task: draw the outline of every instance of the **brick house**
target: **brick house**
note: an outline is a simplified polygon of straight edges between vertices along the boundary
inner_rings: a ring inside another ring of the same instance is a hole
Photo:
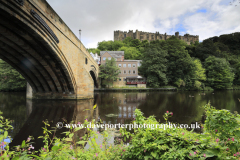
[[[118,80],[113,83],[113,86],[121,87],[124,86],[141,87],[146,88],[146,80],[145,78],[138,75],[138,68],[141,64],[141,60],[124,60],[124,51],[100,51],[100,57],[101,65],[106,63],[106,59],[111,60],[111,58],[114,58],[116,60],[116,64],[119,68],[120,69],[120,73],[118,76]]]

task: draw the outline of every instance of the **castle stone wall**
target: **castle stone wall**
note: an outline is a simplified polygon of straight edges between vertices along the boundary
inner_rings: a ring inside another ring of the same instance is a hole
[[[174,35],[161,34],[159,32],[153,33],[140,31],[136,30],[136,32],[133,32],[133,30],[126,31],[122,31],[116,30],[118,31],[114,31],[114,41],[122,41],[126,38],[128,37],[132,37],[134,39],[138,39],[142,41],[145,40],[151,41],[156,40],[166,40]],[[199,36],[197,35],[192,35],[186,34],[183,36],[179,35],[179,32],[175,32],[175,36],[181,40],[185,41],[188,45],[191,42],[199,41]]]

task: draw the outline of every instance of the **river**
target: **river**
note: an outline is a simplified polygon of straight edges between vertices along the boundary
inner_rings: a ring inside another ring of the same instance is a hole
[[[12,124],[14,129],[9,133],[13,140],[9,147],[20,145],[22,141],[27,139],[30,135],[35,138],[34,142],[37,144],[35,146],[37,150],[43,145],[42,140],[38,138],[42,133],[42,127],[44,127],[43,121],[48,120],[52,127],[56,126],[57,123],[65,121],[69,123],[72,121],[75,123],[82,122],[86,119],[90,120],[94,118],[96,119],[100,119],[105,123],[113,123],[111,124],[123,123],[128,124],[134,117],[134,110],[137,108],[143,112],[145,117],[153,115],[162,122],[164,121],[162,116],[166,111],[173,112],[173,117],[170,118],[170,121],[182,124],[188,124],[197,122],[202,123],[204,111],[203,106],[209,102],[218,109],[226,109],[232,112],[236,111],[240,111],[240,91],[224,90],[226,91],[200,92],[180,92],[174,91],[152,92],[99,92],[95,93],[94,99],[88,100],[27,100],[25,93],[19,92],[0,92],[0,109],[3,113],[3,116],[13,121]],[[63,137],[62,132],[67,130],[64,128],[57,130],[56,135],[59,137]],[[83,136],[84,132],[83,131],[77,133],[79,137]],[[97,109],[93,110],[94,104],[97,104]]]

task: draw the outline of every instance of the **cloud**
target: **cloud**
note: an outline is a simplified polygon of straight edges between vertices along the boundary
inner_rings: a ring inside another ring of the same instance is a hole
[[[88,0],[90,1],[82,0],[48,0],[48,2],[75,34],[79,37],[78,29],[81,29],[81,39],[84,45],[88,48],[93,48],[97,47],[97,43],[104,40],[113,40],[113,36],[114,30],[120,30],[125,31],[138,29],[139,31],[154,32],[158,31],[161,33],[173,34],[179,30],[180,34],[184,34],[184,31],[194,35],[199,35],[201,41],[202,40],[212,36],[239,31],[239,27],[238,23],[240,20],[240,6],[231,6],[223,0],[213,0],[215,1],[201,0],[196,1],[190,0],[173,0],[169,1],[165,0],[152,0],[148,1],[144,0],[123,0],[119,1],[115,0]]]

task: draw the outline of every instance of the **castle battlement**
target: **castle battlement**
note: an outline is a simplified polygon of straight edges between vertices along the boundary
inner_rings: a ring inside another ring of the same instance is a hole
[[[136,30],[136,32],[133,32],[133,30],[126,31],[122,31],[116,30],[118,31],[114,31],[114,41],[122,41],[127,37],[132,37],[134,39],[138,39],[142,41],[145,40],[151,41],[156,40],[165,40],[173,36],[175,36],[181,40],[182,40],[190,44],[190,42],[200,41],[199,40],[199,35],[191,35],[187,33],[183,36],[179,35],[179,32],[175,32],[175,35],[167,35],[166,33],[162,34],[160,34],[157,30],[156,33],[147,32],[141,31]]]

